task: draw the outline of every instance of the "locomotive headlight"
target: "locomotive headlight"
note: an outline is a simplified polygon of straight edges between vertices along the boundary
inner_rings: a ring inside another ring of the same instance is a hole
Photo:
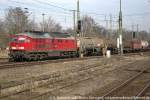
[[[15,47],[11,47],[12,50],[13,48],[13,50],[18,48]]]
[[[23,50],[25,48],[23,47],[19,47],[19,49]]]
[[[25,41],[27,39],[22,37],[17,39],[20,41]]]

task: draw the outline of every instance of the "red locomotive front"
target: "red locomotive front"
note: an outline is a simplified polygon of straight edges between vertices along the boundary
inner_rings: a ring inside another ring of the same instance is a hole
[[[32,48],[31,39],[31,38],[27,36],[22,34],[17,34],[19,35],[13,35],[9,37],[11,37],[9,45],[10,55],[9,53],[10,57],[10,58],[17,59],[21,59],[25,58],[26,54],[25,56],[25,52],[30,50]]]

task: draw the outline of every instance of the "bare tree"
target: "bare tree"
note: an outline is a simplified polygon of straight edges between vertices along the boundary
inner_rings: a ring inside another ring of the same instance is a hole
[[[7,44],[9,40],[8,39],[8,35],[5,31],[4,21],[0,20],[0,48],[6,48]]]
[[[108,32],[108,30],[107,30],[103,27],[97,24],[95,20],[91,17],[86,15],[87,16],[83,16],[82,21],[82,27],[83,25],[82,29],[83,27],[83,32],[85,36],[93,36],[106,37],[106,35]]]
[[[4,32],[4,23],[1,19],[0,22],[0,32]]]
[[[55,31],[59,32],[63,29],[62,28],[60,24],[55,22],[55,20],[53,20],[50,16],[48,19],[44,21],[44,30],[47,32],[54,32]],[[40,23],[41,29],[43,28],[43,23]]]
[[[82,23],[83,27],[83,32],[86,33],[92,33],[93,31],[93,27],[95,26],[95,22],[93,18],[89,16],[85,15],[87,16],[83,16],[82,20],[83,24]]]
[[[7,30],[7,32],[12,33],[17,33],[27,30],[28,22],[29,22],[28,19],[27,13],[20,8],[21,7],[18,7],[14,8],[9,8],[6,13],[5,17],[5,21]]]

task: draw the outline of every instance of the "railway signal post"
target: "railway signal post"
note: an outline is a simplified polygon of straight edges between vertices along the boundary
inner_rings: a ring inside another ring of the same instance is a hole
[[[82,59],[83,55],[83,49],[82,38],[82,34],[81,29],[82,31],[81,27],[82,29],[82,23],[80,17],[80,7],[79,0],[77,0],[77,34],[79,34],[80,40],[80,46],[79,51],[79,55]]]
[[[76,25],[75,24],[77,23],[75,21],[77,20],[75,19],[76,13],[75,14],[76,10],[72,10],[73,14],[73,29],[75,33]]]
[[[122,13],[121,4],[121,0],[120,1],[120,5],[119,18],[119,37],[118,35],[119,41],[119,51],[120,55],[123,55],[123,49],[122,36]]]
[[[44,33],[45,31],[45,21],[44,20],[45,14],[43,12],[42,17],[43,15],[43,29],[42,29]]]

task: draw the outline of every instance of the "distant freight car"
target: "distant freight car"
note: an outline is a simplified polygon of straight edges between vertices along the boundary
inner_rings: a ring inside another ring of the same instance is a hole
[[[78,46],[77,44],[78,48],[82,49],[80,48],[84,49],[82,51],[84,55],[101,55],[102,51],[102,47],[104,46],[104,40],[100,38],[94,37],[84,37],[80,38],[82,37],[77,37],[77,42]]]
[[[131,39],[133,40],[124,41],[123,45],[124,47],[124,52],[129,52],[140,51],[144,49],[147,49],[149,45],[150,44],[146,41],[141,40],[137,39]]]

